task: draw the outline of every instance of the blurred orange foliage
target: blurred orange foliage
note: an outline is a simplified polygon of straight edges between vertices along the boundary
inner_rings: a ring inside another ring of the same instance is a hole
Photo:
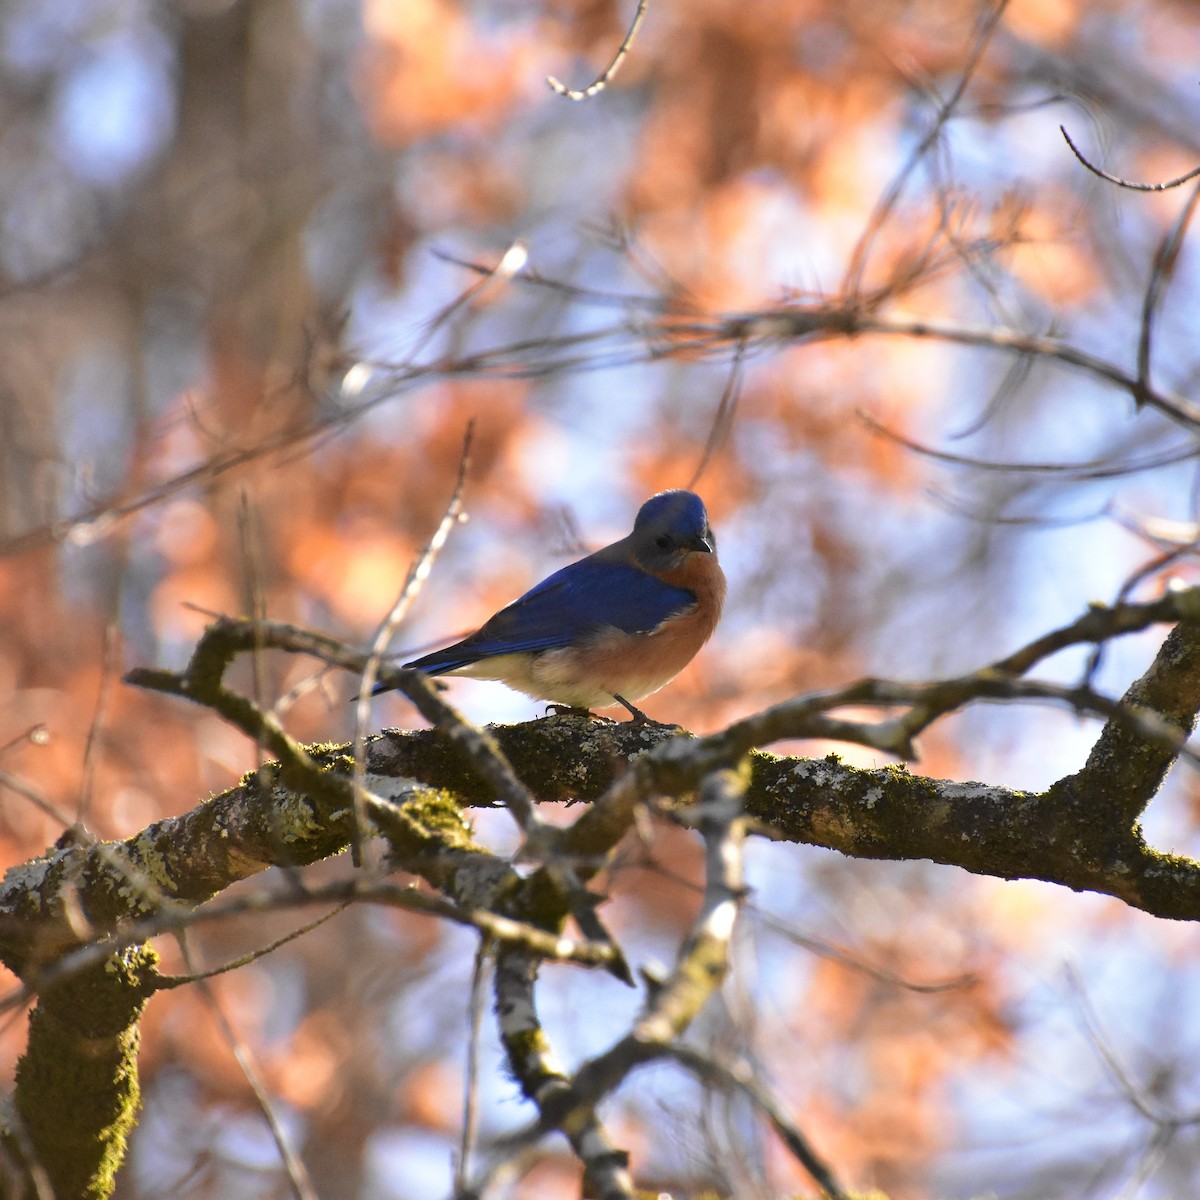
[[[235,782],[260,751],[207,711],[121,684],[131,665],[180,666],[213,614],[261,613],[364,643],[384,618],[446,509],[473,420],[465,512],[394,644],[397,652],[466,631],[557,567],[627,530],[640,502],[660,488],[693,485],[706,498],[732,587],[716,639],[646,710],[703,734],[786,698],[869,674],[919,680],[975,668],[1117,591],[1132,567],[1078,517],[1157,507],[1194,523],[1186,466],[1139,474],[1000,470],[1030,461],[1117,464],[1173,446],[1181,430],[1077,373],[942,337],[844,336],[835,323],[789,338],[716,336],[721,316],[838,299],[859,317],[1058,337],[1130,367],[1153,249],[1180,213],[1179,193],[1132,199],[1089,176],[1060,141],[1063,121],[1116,173],[1159,179],[1192,165],[1198,6],[1011,0],[987,40],[994,7],[969,0],[835,4],[820,0],[658,1],[608,90],[575,105],[545,88],[547,72],[577,81],[610,61],[633,9],[604,0],[526,8],[429,0],[183,6],[169,21],[153,6],[125,6],[109,31],[131,57],[112,67],[108,25],[49,0],[0,22],[0,47],[15,81],[0,99],[0,310],[8,336],[0,379],[0,850],[9,866],[43,852],[77,816],[101,837],[124,837]],[[1187,1010],[1152,997],[1187,997],[1196,947],[1120,906],[912,863],[855,862],[806,848],[763,874],[751,846],[751,901],[798,937],[759,934],[697,1037],[756,1061],[841,1179],[906,1200],[935,1194],[1057,1194],[1019,1147],[992,1173],[971,1174],[971,1152],[990,1138],[987,1086],[1000,1075],[1031,1094],[1029,1137],[1062,1138],[1066,1177],[1099,1096],[1122,1147],[1147,1139],[1139,1108],[1106,1081],[1051,1116],[1060,1065],[1044,1063],[1046,1030],[1090,1081],[1100,1054],[1055,980],[1067,951],[1132,1031],[1117,1055],[1136,1077],[1148,1043],[1194,1067]],[[444,1194],[458,1130],[473,940],[430,920],[357,907],[214,985],[296,1130],[321,1198]],[[122,1196],[197,1198],[276,1188],[276,1170],[239,1167],[225,1137],[254,1101],[226,1040],[195,987],[150,1003],[142,1056],[148,1132],[138,1133]],[[665,1070],[613,1101],[613,1120],[643,1176],[674,1192],[804,1193],[812,1182],[771,1136]],[[921,739],[921,772],[1037,789],[1075,767],[1090,730],[1070,714],[989,712],[944,722]],[[672,954],[698,910],[704,867],[697,835],[654,820],[606,877],[608,920],[635,964]],[[229,676],[307,741],[349,737],[355,681],[269,654]],[[546,969],[555,1038],[594,1054],[620,1031],[620,1003]],[[1154,377],[1195,380],[1190,245],[1155,333]],[[286,934],[307,911],[208,923],[193,936],[212,966]],[[500,1138],[530,1116],[506,1079],[485,1014],[482,1138]],[[448,695],[478,718],[528,718],[541,710],[490,685],[454,684]],[[370,1167],[397,1130],[428,1136],[429,1155],[384,1188]],[[520,1186],[530,1196],[578,1194],[578,1166],[551,1148]],[[1173,833],[1194,841],[1200,801],[1194,783],[1163,802]],[[771,748],[883,765],[876,751],[804,744]],[[511,279],[481,273],[520,238],[530,267]],[[0,1040],[9,1079],[24,1032],[16,1009]],[[968,465],[937,460],[863,424],[859,415]],[[1170,1179],[1200,1180],[1200,1153],[1186,1144]],[[408,703],[389,697],[375,720],[417,721]],[[155,99],[124,110],[118,82],[133,80]],[[1115,694],[1137,670],[1122,658],[1100,682]],[[482,836],[512,839],[504,814],[483,815]],[[1184,1087],[1163,1112],[1195,1111]],[[166,966],[184,970],[171,939],[161,939]],[[944,991],[905,986],[967,976]],[[738,391],[718,415],[738,357]],[[1132,1150],[1113,1175],[1136,1177]]]

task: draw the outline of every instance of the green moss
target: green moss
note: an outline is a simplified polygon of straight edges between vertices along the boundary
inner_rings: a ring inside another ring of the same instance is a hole
[[[285,845],[309,841],[324,830],[324,823],[320,821],[306,797],[281,789],[272,799],[273,824],[275,836]]]
[[[453,792],[445,789],[428,789],[404,804],[403,809],[446,848],[465,850],[476,850],[481,849],[474,840],[474,832]]]
[[[355,761],[352,743],[315,743],[304,746],[307,753],[320,768],[347,777],[353,776]]]
[[[132,915],[157,911],[164,896],[174,896],[178,887],[169,870],[157,828],[153,825],[139,834],[129,845],[129,869],[123,881],[116,886],[116,894],[128,903],[128,912]],[[124,850],[114,845],[113,850],[114,861],[112,865],[115,873],[120,876],[122,863],[114,860],[119,853],[124,860]]]
[[[560,1086],[566,1082],[566,1075],[555,1060],[550,1045],[539,1025],[508,1034],[502,1035],[508,1063],[513,1076],[526,1096],[534,1100],[549,1083]]]
[[[10,1149],[26,1144],[49,1178],[54,1195],[68,1200],[106,1200],[112,1193],[116,1173],[123,1161],[140,1102],[137,1060],[140,1015],[154,984],[156,956],[149,947],[133,947],[46,990],[30,1017],[28,1048],[18,1064],[15,1106],[24,1137],[8,1139]]]
[[[504,1041],[510,1060],[521,1064],[526,1067],[531,1066],[543,1059],[550,1053],[549,1043],[540,1025],[504,1034]]]
[[[311,756],[323,762],[328,758],[339,756],[352,758],[350,752],[353,743],[345,742],[317,742],[306,745],[306,748]]]

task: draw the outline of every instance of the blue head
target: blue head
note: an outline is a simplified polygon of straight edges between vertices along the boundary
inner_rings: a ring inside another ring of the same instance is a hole
[[[690,491],[675,489],[658,493],[646,501],[638,512],[631,537],[639,561],[648,569],[671,569],[679,566],[693,553],[714,554],[716,547],[704,504],[699,497]]]

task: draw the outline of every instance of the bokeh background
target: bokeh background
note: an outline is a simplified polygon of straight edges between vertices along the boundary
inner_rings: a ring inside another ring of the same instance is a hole
[[[579,105],[550,92],[548,73],[583,87],[605,66],[633,13],[606,0],[194,0],[20,0],[0,8],[0,851],[5,866],[39,853],[75,818],[111,838],[191,807],[256,764],[257,748],[210,714],[121,684],[130,665],[181,665],[212,612],[265,614],[368,643],[450,499],[467,422],[476,422],[467,511],[394,645],[402,653],[460,634],[568,559],[623,534],[646,495],[700,478],[731,584],[727,616],[710,648],[646,709],[704,732],[787,696],[871,674],[921,680],[976,667],[1135,583],[1137,598],[1196,574],[1188,553],[1146,570],[1195,535],[1197,432],[1069,363],[909,336],[817,339],[687,350],[657,323],[846,295],[871,296],[880,314],[1057,338],[1133,373],[1154,254],[1191,194],[1122,192],[1085,171],[1060,137],[1063,123],[1093,160],[1134,179],[1168,179],[1200,162],[1200,7],[1185,0],[1017,0],[999,7],[955,0],[653,0],[638,42],[608,90]],[[855,862],[820,850],[755,844],[735,974],[697,1036],[751,1058],[843,1180],[906,1200],[928,1197],[1180,1197],[1200,1193],[1200,981],[1196,932],[1042,884],[999,882],[924,863]],[[413,916],[357,908],[214,985],[325,1199],[411,1200],[447,1193],[462,1104],[473,939]],[[286,1195],[275,1147],[227,1040],[195,988],[152,1002],[143,1040],[145,1113],[118,1191],[125,1198]],[[660,1067],[612,1104],[612,1123],[647,1186],[778,1197],[809,1183],[749,1113]],[[985,708],[945,721],[923,739],[920,771],[1036,790],[1080,765],[1098,727],[1061,710]],[[662,828],[611,872],[609,917],[635,963],[670,959],[698,904],[699,850],[692,837]],[[569,1062],[608,1045],[638,1000],[614,981],[556,968],[542,987],[548,1030]],[[239,677],[305,740],[348,737],[353,684],[279,657]],[[1197,256],[1185,235],[1154,320],[1152,380],[1187,397],[1197,381]],[[1156,845],[1198,851],[1196,781],[1180,770],[1146,817]],[[485,1138],[527,1120],[484,1014],[480,1095]],[[303,918],[288,913],[203,927],[192,941],[210,966],[279,937]],[[527,720],[542,709],[494,684],[460,683],[450,695],[472,719]],[[1158,633],[1108,648],[1096,679],[1118,694],[1152,657]],[[578,1195],[577,1167],[551,1145],[516,1194]],[[9,1080],[24,1039],[20,1012],[0,1029],[0,1061]],[[518,239],[530,270],[474,289]],[[415,712],[394,696],[376,704],[376,724],[413,725]],[[1078,679],[1083,654],[1049,663],[1046,678]],[[497,847],[512,845],[506,819],[480,817]]]

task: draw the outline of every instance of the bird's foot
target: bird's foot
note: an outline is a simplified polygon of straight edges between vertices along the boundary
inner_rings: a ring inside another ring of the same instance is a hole
[[[662,722],[650,717],[631,703],[618,694],[613,693],[613,698],[631,714],[630,724],[637,726],[645,725],[661,729],[679,729],[683,727],[674,723]]]
[[[569,715],[581,716],[590,719],[612,720],[608,718],[599,717],[587,708],[555,703],[548,703],[546,712],[546,716]]]

